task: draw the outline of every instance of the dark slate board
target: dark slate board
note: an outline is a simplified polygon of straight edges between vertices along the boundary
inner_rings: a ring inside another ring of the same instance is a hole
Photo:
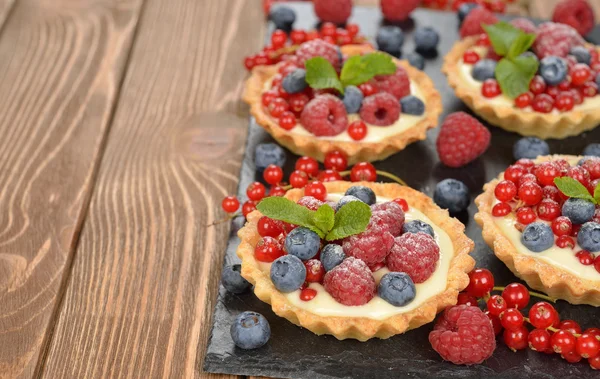
[[[466,367],[443,362],[427,341],[431,324],[386,340],[374,339],[363,343],[352,340],[339,341],[331,336],[317,336],[273,314],[269,305],[261,302],[251,293],[240,295],[228,294],[221,286],[214,314],[214,325],[204,364],[204,370],[208,372],[288,378],[397,378],[402,377],[425,378],[565,378],[599,377],[586,363],[568,364],[557,355],[549,356],[531,351],[511,352],[501,341],[493,356],[481,365]],[[434,145],[439,129],[431,130],[426,141],[416,143],[384,161],[376,163],[376,168],[389,171],[405,179],[410,186],[431,196],[436,183],[445,178],[455,178],[467,183],[474,199],[481,191],[483,184],[496,176],[512,162],[512,145],[520,136],[492,126],[492,145],[480,159],[460,169],[449,169],[439,163]],[[456,15],[449,13],[419,10],[414,13],[414,20],[403,26],[409,34],[404,47],[405,52],[412,51],[413,45],[410,33],[415,26],[434,26],[442,35],[439,56],[427,62],[426,72],[431,76],[443,98],[445,114],[467,109],[454,95],[440,69],[444,55],[458,38]],[[245,351],[235,347],[229,333],[230,324],[237,314],[247,310],[259,311],[269,320],[273,335],[267,345],[255,351]],[[472,203],[467,212],[457,216],[467,227],[467,233],[476,243],[473,253],[479,267],[486,267],[494,273],[498,285],[505,285],[517,279],[494,255],[481,238],[481,228],[472,220],[477,208]],[[261,178],[255,174],[253,156],[256,144],[273,140],[258,126],[251,121],[240,181],[240,199],[245,199],[244,190],[250,182]],[[574,306],[559,300],[557,307],[562,317],[576,319],[583,327],[600,326],[600,309],[588,306]],[[600,127],[594,131],[563,140],[549,140],[552,153],[579,154],[588,143],[600,141]],[[352,20],[360,25],[363,33],[372,39],[381,22],[379,9],[355,7]],[[316,20],[309,4],[293,4],[299,16],[295,26],[308,29],[314,26]],[[238,243],[236,233],[243,220],[237,219],[233,224],[224,264],[240,262],[235,254]],[[291,172],[295,156],[289,153],[286,173]],[[593,40],[600,41],[600,33],[595,32]]]

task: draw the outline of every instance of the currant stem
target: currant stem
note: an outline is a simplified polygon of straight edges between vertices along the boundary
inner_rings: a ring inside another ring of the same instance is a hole
[[[546,295],[539,293],[540,292],[529,291],[529,294],[536,297],[549,301],[553,303],[556,303],[556,299],[550,297]],[[502,291],[506,288],[501,286],[500,286],[496,286],[491,290],[496,291]]]
[[[242,215],[242,213],[238,212],[232,214],[228,214],[228,216],[223,219],[217,220],[209,224],[207,224],[204,226],[209,227],[214,226],[228,221]]]
[[[397,176],[391,173],[385,171],[377,170],[376,169],[376,174],[385,177],[394,181],[399,184],[404,186],[408,186],[408,184],[400,178]],[[344,177],[350,175],[351,171],[347,170],[349,171],[343,171],[339,172],[340,176]]]
[[[558,329],[554,327],[551,326],[546,328],[545,329],[552,332],[557,332],[561,329]],[[533,327],[533,325],[528,317],[523,317],[524,321],[532,325]],[[577,333],[572,333],[575,337],[579,338],[582,335]]]

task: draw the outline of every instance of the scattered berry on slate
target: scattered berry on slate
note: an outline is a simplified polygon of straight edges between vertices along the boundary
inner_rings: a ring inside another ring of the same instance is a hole
[[[395,96],[387,92],[382,92],[367,97],[363,100],[361,109],[360,110],[360,117],[366,122],[372,125],[381,126],[390,126],[400,118],[400,105]]]
[[[417,8],[421,1],[419,0],[381,0],[380,2],[381,10],[386,20],[394,22],[402,21],[406,20],[413,11]]]
[[[539,58],[550,56],[566,57],[570,51],[575,46],[580,46],[584,45],[585,41],[575,29],[570,26],[563,24],[551,22],[546,22],[539,26],[537,36],[532,48]]]
[[[488,79],[495,79],[495,71],[497,63],[496,61],[489,59],[482,59],[475,63],[472,70],[472,75],[475,80],[482,82]]]
[[[357,185],[358,186],[353,186],[348,189],[344,195],[353,196],[357,198],[365,203],[369,205],[375,204],[376,200],[376,196],[374,192],[371,188],[365,186],[361,186]]]
[[[230,333],[234,343],[238,347],[246,350],[259,348],[266,344],[270,338],[271,332],[269,323],[264,316],[256,312],[246,311],[237,316],[230,328]]]
[[[395,272],[403,272],[408,274],[414,283],[422,283],[431,277],[437,266],[440,254],[440,249],[433,237],[424,233],[407,233],[397,238],[386,260],[389,270]]]
[[[350,85],[345,88],[345,92],[343,96],[343,100],[342,100],[348,114],[354,113],[358,113],[361,107],[362,102],[364,98],[364,96],[360,90],[355,86]]]
[[[306,280],[306,269],[304,263],[297,257],[289,254],[278,258],[272,263],[270,271],[270,278],[276,288],[280,291],[285,293],[292,292],[300,288]]]
[[[376,85],[380,92],[385,92],[391,94],[398,100],[410,94],[410,79],[407,72],[403,67],[399,66],[394,74],[390,75],[376,76],[374,79]]]
[[[272,164],[281,167],[285,164],[286,156],[284,150],[278,145],[274,143],[262,143],[257,145],[255,152],[255,167],[258,172],[263,172],[266,168],[268,166]]]
[[[344,305],[355,306],[366,304],[375,296],[376,290],[376,283],[371,271],[365,262],[359,259],[348,257],[343,262],[332,269],[325,274],[323,285],[326,291],[338,302]]]
[[[404,33],[399,27],[395,26],[382,26],[378,31],[376,37],[376,42],[379,50],[383,51],[394,56],[399,56],[401,51],[402,46],[404,42]]]
[[[439,43],[440,37],[437,31],[431,27],[423,27],[421,28],[417,28],[414,34],[414,40],[416,48],[416,51],[424,53],[430,53],[436,51]]]
[[[394,236],[388,231],[388,227],[378,223],[372,218],[365,231],[358,234],[347,237],[343,239],[342,245],[345,255],[359,259],[369,265],[376,264],[383,261],[386,257],[394,244]]]
[[[453,167],[460,167],[470,163],[486,151],[489,145],[491,137],[490,131],[476,119],[465,112],[456,112],[447,116],[442,125],[436,144],[438,154],[440,159],[446,166]]]
[[[412,53],[407,54],[405,58],[409,63],[412,66],[422,71],[425,67],[425,58],[420,54],[416,52],[412,52]]]
[[[589,66],[591,62],[591,54],[589,50],[585,47],[583,46],[575,46],[570,50],[569,54],[575,57],[578,63],[583,63]]]
[[[457,13],[458,19],[460,24],[463,24],[462,23],[467,16],[471,11],[479,6],[480,5],[475,2],[467,2],[469,3],[464,3],[459,6]]]
[[[440,354],[442,358],[455,364],[479,364],[492,355],[496,347],[495,333],[491,322],[487,315],[477,307],[466,305],[448,307],[437,321],[433,331],[429,335],[429,340],[434,350]]]
[[[343,249],[340,245],[334,244],[329,244],[324,246],[321,252],[320,258],[324,268],[327,272],[332,270],[335,267],[342,263],[346,257],[344,253]]]
[[[600,223],[594,222],[586,222],[580,229],[577,235],[577,242],[583,249],[588,251],[594,253],[600,252]]]
[[[409,233],[413,233],[415,234],[420,232],[425,233],[435,238],[435,234],[433,228],[428,224],[420,220],[413,220],[404,223],[402,229],[403,234]]]
[[[549,146],[545,141],[540,139],[536,137],[523,137],[516,142],[513,147],[513,156],[515,160],[524,159],[522,158],[530,159],[534,159],[538,157],[550,154],[550,150]]]
[[[252,286],[249,282],[241,276],[241,264],[235,264],[228,266],[224,267],[222,274],[221,281],[223,286],[228,292],[236,294],[240,294],[245,292]]]
[[[337,202],[335,207],[335,211],[338,211],[341,207],[350,202],[357,201],[361,201],[361,200],[354,196],[350,196],[346,195],[346,196],[341,197],[338,202]]]
[[[269,19],[274,23],[275,29],[279,29],[288,32],[290,32],[296,19],[296,15],[293,9],[289,7],[282,5],[278,5],[272,9],[269,15]]]
[[[308,60],[315,57],[322,57],[329,61],[334,67],[339,67],[340,64],[339,51],[336,45],[330,43],[320,39],[315,39],[301,44],[296,51],[296,56],[298,59],[298,64],[303,65]]]
[[[299,93],[305,90],[307,86],[306,77],[306,70],[302,69],[297,69],[285,76],[281,84],[283,88],[288,94],[292,94]]]
[[[482,24],[488,25],[497,23],[499,21],[497,17],[491,12],[484,7],[477,7],[470,11],[463,21],[460,30],[460,34],[462,38],[469,37],[467,36],[481,35],[484,31]]]
[[[455,179],[445,179],[437,184],[435,189],[433,198],[436,204],[442,208],[448,209],[450,213],[458,213],[466,210],[470,202],[470,197],[468,187],[462,182]]]
[[[567,64],[565,60],[559,57],[553,56],[547,56],[540,61],[539,73],[548,85],[558,85],[566,79],[569,70]]]
[[[595,211],[595,205],[591,201],[583,199],[575,198],[568,198],[564,203],[562,207],[562,214],[570,219],[573,224],[578,225],[583,224],[589,221],[593,218]]]
[[[344,105],[342,101],[333,95],[326,94],[314,98],[307,104],[301,114],[300,119],[303,126],[310,132],[316,136],[335,136],[347,129],[348,123],[347,113]]]
[[[406,114],[418,116],[423,115],[425,111],[425,106],[424,102],[415,96],[411,95],[403,97],[400,101],[401,112]]]
[[[298,227],[291,231],[287,236],[285,240],[285,248],[288,254],[294,255],[302,260],[307,260],[316,256],[320,247],[320,237],[314,232],[304,227]]]
[[[545,223],[541,222],[535,222],[526,226],[521,236],[521,241],[526,248],[533,252],[542,252],[550,248],[554,245],[554,236],[551,227]]]
[[[378,286],[378,294],[382,299],[395,306],[404,306],[413,301],[416,295],[416,290],[415,285],[409,275],[403,272],[391,272],[384,275],[381,279]]]
[[[595,27],[595,21],[594,10],[588,2],[587,0],[564,0],[555,5],[552,19],[554,22],[566,24],[576,29],[579,34],[583,36],[590,32]]]
[[[477,268],[469,273],[469,283],[465,290],[466,293],[474,297],[483,297],[488,294],[493,290],[494,284],[494,278],[492,273],[488,270],[484,268]]]
[[[583,155],[586,156],[593,156],[600,157],[600,143],[592,143],[588,145],[587,145],[583,151]]]

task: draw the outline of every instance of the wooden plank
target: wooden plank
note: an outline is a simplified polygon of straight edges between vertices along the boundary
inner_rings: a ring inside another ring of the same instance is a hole
[[[246,73],[241,63],[244,56],[257,50],[262,42],[264,20],[260,6],[245,0],[147,0],[143,14],[88,214],[82,232],[69,283],[48,354],[43,376],[48,378],[163,377],[215,377],[200,373],[211,321],[228,230],[227,223],[212,228],[205,225],[223,217],[220,207],[221,197],[236,190],[248,119],[247,109],[240,104],[240,94]]]
[[[55,313],[69,270],[72,256],[89,200],[97,161],[105,138],[140,8],[140,0],[121,1],[118,5],[113,0],[47,0],[41,1],[19,0],[10,15],[0,37],[0,98],[0,203],[0,342],[0,378],[33,377],[46,348]],[[1,1],[3,7],[11,2]],[[3,8],[0,15],[7,14]]]

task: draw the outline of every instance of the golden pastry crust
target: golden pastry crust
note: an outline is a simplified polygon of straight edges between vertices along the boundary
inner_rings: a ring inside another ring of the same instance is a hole
[[[443,109],[441,98],[432,81],[425,73],[411,66],[408,62],[394,59],[397,63],[406,69],[411,79],[419,88],[425,100],[425,117],[413,126],[406,130],[377,142],[344,141],[326,140],[315,136],[295,134],[280,127],[277,122],[263,109],[261,96],[264,90],[264,84],[277,73],[279,65],[254,67],[250,77],[246,82],[243,97],[244,101],[250,105],[250,111],[258,123],[281,144],[296,154],[310,156],[322,162],[327,152],[334,150],[343,151],[348,156],[349,164],[364,161],[374,161],[381,160],[403,149],[409,144],[417,141],[426,139],[426,133],[428,129],[436,127]],[[367,52],[372,51],[371,45],[348,45],[341,48],[344,55],[356,55]]]
[[[525,136],[534,136],[545,139],[550,138],[560,139],[576,135],[596,127],[600,122],[600,107],[590,108],[583,110],[576,108],[570,112],[552,113],[547,114],[523,110],[510,106],[502,106],[492,103],[482,95],[479,90],[475,90],[465,82],[460,71],[460,67],[464,53],[476,44],[477,37],[468,37],[456,43],[444,59],[442,71],[447,77],[449,84],[454,90],[456,95],[472,110],[490,123],[506,130],[518,133]]]
[[[581,278],[565,270],[559,268],[543,260],[536,257],[519,253],[517,249],[503,233],[494,221],[494,217],[491,212],[495,199],[494,190],[497,184],[503,177],[503,172],[498,177],[485,185],[483,193],[476,198],[475,202],[479,210],[475,217],[476,222],[483,228],[483,238],[497,256],[515,275],[523,280],[532,288],[546,293],[553,298],[562,299],[574,304],[587,304],[600,307],[600,280],[596,281]],[[538,158],[537,162],[559,159],[563,158],[568,160],[580,158],[575,156],[553,155]]]
[[[260,237],[257,231],[257,221],[263,215],[257,210],[248,215],[248,223],[238,232],[241,242],[236,253],[242,260],[242,276],[254,285],[254,292],[259,299],[271,305],[275,314],[311,331],[316,334],[330,334],[341,340],[349,338],[364,341],[374,337],[387,338],[433,321],[438,312],[451,305],[456,304],[458,293],[468,285],[468,274],[474,267],[474,260],[469,254],[475,244],[464,233],[465,226],[457,220],[449,217],[448,212],[437,207],[430,198],[411,188],[394,184],[382,184],[366,182],[356,183],[339,181],[324,183],[329,193],[343,193],[351,186],[360,184],[372,188],[377,195],[392,198],[400,197],[406,199],[411,206],[421,211],[448,234],[452,241],[455,253],[450,265],[446,289],[442,292],[426,301],[423,305],[409,312],[392,316],[383,320],[376,320],[363,317],[328,317],[320,316],[291,304],[284,295],[276,289],[270,279],[268,272],[263,272],[254,256],[254,249]],[[296,201],[303,196],[304,191],[300,189],[288,191],[286,198]]]

